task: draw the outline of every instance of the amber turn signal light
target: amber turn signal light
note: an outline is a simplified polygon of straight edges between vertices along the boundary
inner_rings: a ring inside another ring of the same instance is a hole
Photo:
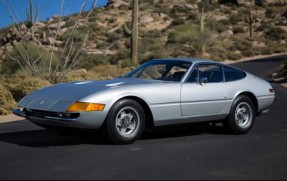
[[[76,102],[74,103],[65,111],[70,112],[87,111],[103,111],[105,106],[104,104],[92,103],[80,102]]]

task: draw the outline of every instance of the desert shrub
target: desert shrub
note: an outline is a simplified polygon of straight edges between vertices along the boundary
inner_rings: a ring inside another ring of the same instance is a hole
[[[282,28],[278,27],[271,27],[269,30],[265,31],[265,37],[272,40],[277,41],[281,39],[285,39],[286,37],[286,33]]]
[[[171,26],[174,26],[181,25],[185,23],[185,20],[180,18],[177,18],[173,19]]]
[[[109,19],[108,18],[108,22],[110,23],[114,23],[118,20],[116,18],[112,17]]]
[[[144,63],[145,62],[153,59],[164,58],[168,57],[168,54],[166,50],[162,45],[158,44],[155,44],[150,46],[147,52],[143,52],[140,56],[140,63]]]
[[[197,21],[198,19],[198,14],[192,11],[189,11],[191,12],[187,15],[186,20]]]
[[[113,43],[114,42],[120,39],[120,35],[116,33],[112,32],[110,33],[108,33],[106,34],[107,38],[107,42]]]
[[[256,29],[257,32],[259,32],[267,30],[271,27],[272,27],[271,23],[266,21],[263,21]]]
[[[82,26],[80,30],[75,30],[74,34],[72,31],[70,31],[66,32],[66,33],[59,37],[59,40],[61,40],[65,42],[71,37],[75,38],[74,39],[74,41],[81,42],[83,42],[85,39],[87,35],[88,30],[90,28],[86,27],[88,29],[83,29],[85,28],[83,27]]]
[[[283,60],[280,64],[278,73],[280,77],[285,77],[287,80],[287,60]]]
[[[79,63],[77,67],[82,69],[86,69],[89,70],[93,68],[94,66],[101,65],[109,64],[109,62],[107,56],[100,54],[96,54],[98,55],[88,55],[82,58],[82,59]]]
[[[0,115],[6,115],[10,113],[13,108],[15,108],[16,104],[15,100],[14,100],[12,95],[10,91],[2,85],[0,83]]]
[[[240,50],[241,51],[246,51],[251,49],[252,47],[252,45],[251,41],[245,40],[247,39],[236,38],[235,40],[234,38],[234,42],[232,47],[231,48],[232,51]]]
[[[226,26],[231,24],[231,23],[230,19],[224,19],[220,20],[217,22],[221,23]]]
[[[142,37],[145,38],[153,38],[151,39],[156,38],[160,38],[162,35],[161,31],[157,30],[149,30],[151,31],[142,32]]]
[[[243,57],[241,56],[243,55],[236,53],[229,53],[228,55],[227,53],[227,58],[230,60],[237,60]]]
[[[98,80],[99,78],[98,76],[90,72],[89,72],[85,69],[77,69],[79,70],[74,70],[66,74],[66,75],[63,80],[63,82],[73,82],[77,81],[92,80]]]
[[[34,78],[29,78],[23,79],[23,80],[18,82],[17,84],[10,87],[9,88],[13,96],[16,101],[19,101],[25,96],[29,93],[36,90],[47,86],[51,84],[48,81],[42,80],[38,78],[36,78],[32,77]]]
[[[174,28],[174,31],[171,31],[168,35],[168,42],[171,43],[180,43],[180,44],[194,48],[196,50],[196,54],[201,54],[202,52],[203,45],[205,44],[206,47],[211,46],[215,40],[215,37],[213,32],[207,27],[204,30],[204,32],[200,32],[198,26],[196,26],[192,24],[183,24],[185,25],[180,25]]]
[[[211,30],[215,31],[219,33],[223,32],[227,30],[227,26],[222,23],[221,21],[216,21],[218,20],[211,18],[213,19],[207,19],[206,24],[207,27]]]
[[[219,42],[219,44],[218,42],[215,46],[211,47],[210,51],[212,59],[218,61],[225,61],[223,60],[227,59],[228,50],[222,45],[223,44]]]
[[[256,51],[254,51],[251,49],[252,50],[247,50],[242,52],[242,55],[248,57],[250,57],[256,55]]]
[[[130,58],[130,50],[128,49],[122,49],[121,51],[117,51],[119,52],[113,55],[109,58],[109,62],[114,65],[119,64],[117,63],[121,60],[124,60]]]
[[[105,49],[109,47],[110,45],[110,43],[103,41],[105,42],[100,42],[97,44],[97,48],[100,49]]]
[[[42,67],[50,63],[51,53],[45,49],[40,47],[37,45],[31,42],[23,42],[23,44],[18,44],[9,52],[9,56],[7,52],[7,54],[4,59],[1,66],[0,73],[4,75],[9,75],[14,73],[20,70],[21,68],[17,61],[15,60],[18,60],[26,71],[29,72],[31,71],[27,63],[23,58],[24,55],[27,59],[27,53],[29,53],[29,59],[33,62],[34,62],[38,69],[42,71]],[[52,61],[52,65],[54,65],[58,60],[57,54],[53,54]],[[42,57],[41,61],[38,57]]]
[[[242,21],[243,20],[241,16],[237,13],[236,14],[234,13],[230,15],[229,19],[231,24],[235,25],[236,24]]]
[[[242,27],[238,26],[234,28],[233,31],[235,34],[240,33],[245,33],[244,29]]]
[[[95,76],[96,76],[98,80],[102,80],[111,79],[117,77],[118,77],[125,74],[130,71],[134,68],[133,66],[129,67],[122,68],[120,65],[100,65],[93,68],[93,69],[88,72],[91,73]],[[124,59],[123,61],[125,61]]]
[[[209,0],[203,0],[198,3],[199,8],[203,8],[207,11],[213,11],[220,6],[218,5],[220,4],[211,4]]]

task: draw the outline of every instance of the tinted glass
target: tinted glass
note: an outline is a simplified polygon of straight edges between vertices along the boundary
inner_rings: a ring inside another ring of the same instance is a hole
[[[244,78],[244,73],[243,75],[242,71],[235,69],[230,67],[224,66],[224,70],[225,80],[226,82],[239,80],[243,78]]]
[[[197,82],[203,78],[207,78],[207,83],[213,83],[222,82],[223,80],[222,71],[221,73],[221,68],[219,65],[207,64],[201,64],[203,65],[198,65],[198,67],[194,69],[189,78],[188,77],[188,82]]]
[[[181,80],[191,65],[191,62],[179,61],[159,60],[155,61],[152,61],[144,64],[139,67],[133,71],[127,74],[125,77],[139,78],[144,79],[162,80],[167,81],[177,81],[177,82]]]

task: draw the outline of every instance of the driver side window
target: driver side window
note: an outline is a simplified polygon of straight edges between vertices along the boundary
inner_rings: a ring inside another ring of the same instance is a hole
[[[204,78],[208,79],[207,80],[207,83],[218,83],[223,81],[223,77],[221,69],[221,66],[212,64],[201,64],[194,68],[194,69],[191,74],[187,82],[191,82],[189,83],[195,82],[199,82]]]

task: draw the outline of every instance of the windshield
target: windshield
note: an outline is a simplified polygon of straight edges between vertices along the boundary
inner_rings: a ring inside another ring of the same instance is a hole
[[[133,71],[127,74],[125,77],[137,78],[146,79],[159,80],[170,81],[174,81],[179,82],[183,77],[191,65],[193,63],[189,62],[183,61],[161,60],[154,60],[156,61],[151,61],[142,65]]]

